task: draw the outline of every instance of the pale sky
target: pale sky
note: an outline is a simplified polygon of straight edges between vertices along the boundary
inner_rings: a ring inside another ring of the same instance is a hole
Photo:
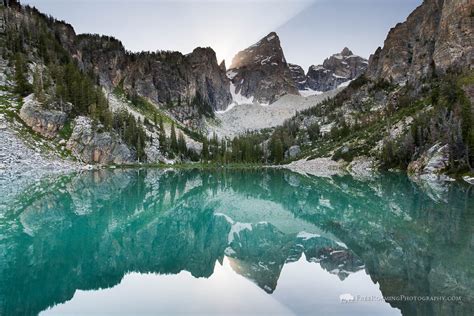
[[[228,67],[233,56],[239,51],[251,45],[270,32],[275,31],[279,34],[287,61],[301,65],[306,70],[311,64],[320,64],[325,58],[347,46],[355,53],[367,58],[377,47],[381,46],[390,28],[399,22],[404,21],[410,12],[420,4],[423,0],[155,0],[138,0],[132,1],[116,0],[22,0],[22,4],[29,4],[36,7],[45,13],[72,24],[77,33],[95,33],[113,36],[121,40],[127,50],[136,51],[176,50],[187,54],[197,46],[211,47],[216,51],[219,61],[225,59]]]

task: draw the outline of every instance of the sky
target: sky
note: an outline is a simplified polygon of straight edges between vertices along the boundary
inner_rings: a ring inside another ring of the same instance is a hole
[[[94,33],[113,36],[121,40],[127,50],[135,51],[176,50],[187,54],[197,47],[212,47],[216,52],[219,62],[224,58],[229,66],[233,56],[239,51],[251,45],[270,32],[275,30],[279,35],[287,61],[301,65],[305,69],[314,64],[321,64],[325,58],[340,51],[347,46],[356,54],[368,58],[383,42],[390,28],[405,20],[411,11],[421,4],[422,0],[217,0],[138,0],[132,1],[114,0],[23,0],[22,3],[37,7],[40,11],[72,24],[77,33]]]

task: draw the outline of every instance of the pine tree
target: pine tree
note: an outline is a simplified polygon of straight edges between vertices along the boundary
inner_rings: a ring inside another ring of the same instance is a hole
[[[163,152],[167,151],[166,150],[166,133],[164,127],[163,119],[160,116],[159,127],[160,128],[159,135],[159,142],[160,150]]]
[[[221,160],[223,163],[227,163],[227,146],[226,142],[224,138],[221,139],[220,152]]]
[[[271,153],[271,157],[275,163],[279,163],[283,161],[284,156],[284,152],[283,145],[282,141],[280,137],[275,137],[273,138],[272,138],[270,146]]]
[[[143,155],[143,150],[141,142],[140,134],[138,134],[137,137],[136,148],[138,161],[139,163]]]
[[[104,114],[104,125],[106,130],[111,130],[113,122],[113,115],[111,111],[107,110]]]
[[[187,150],[187,148],[184,136],[182,132],[179,133],[178,142],[178,151],[182,154],[186,154]]]
[[[202,148],[201,159],[202,161],[207,162],[209,159],[209,152],[208,139],[206,138],[204,138],[204,140],[202,144]]]
[[[21,96],[25,96],[29,95],[32,91],[32,87],[28,81],[27,78],[27,66],[25,62],[21,53],[17,53],[15,57],[15,78],[14,76],[15,82],[15,92],[19,94]]]
[[[36,66],[33,76],[33,89],[35,97],[38,102],[43,103],[46,101],[46,97],[44,91],[43,80],[41,71],[38,66],[37,68]]]
[[[170,141],[170,145],[172,152],[177,153],[179,148],[178,147],[177,139],[176,134],[175,125],[173,121],[171,127]]]

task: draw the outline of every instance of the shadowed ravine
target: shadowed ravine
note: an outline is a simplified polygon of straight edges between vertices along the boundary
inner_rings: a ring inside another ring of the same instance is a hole
[[[363,270],[378,284],[383,296],[461,296],[462,302],[390,301],[390,305],[406,315],[468,315],[474,312],[474,233],[474,192],[467,186],[455,183],[435,199],[406,177],[398,174],[385,174],[368,181],[348,177],[312,178],[281,170],[239,171],[166,171],[165,170],[96,171],[44,180],[32,186],[12,200],[2,202],[5,212],[0,215],[0,315],[36,314],[50,307],[71,300],[76,290],[93,290],[115,287],[128,272],[164,274],[177,274],[185,269],[195,278],[212,276],[216,265],[226,257],[234,271],[253,282],[270,295],[277,289],[281,272],[285,265],[303,258],[329,273],[338,275],[338,282],[344,282],[352,273]]]

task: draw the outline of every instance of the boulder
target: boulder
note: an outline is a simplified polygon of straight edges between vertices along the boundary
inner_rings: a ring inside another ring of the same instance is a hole
[[[301,152],[300,146],[296,145],[292,146],[285,152],[285,158],[288,159],[292,159],[298,156]]]
[[[54,109],[51,105],[47,108],[36,100],[32,94],[24,99],[24,103],[20,111],[20,117],[24,122],[24,123],[30,127],[36,132],[47,138],[54,138],[66,122],[68,115],[66,112]]]
[[[86,163],[109,164],[124,164],[136,162],[135,154],[117,135],[111,132],[98,132],[94,127],[94,125],[91,119],[87,117],[79,116],[73,121],[73,132],[66,146],[76,158]]]
[[[407,170],[409,174],[427,180],[441,180],[446,178],[442,174],[448,169],[450,157],[449,153],[449,149],[448,145],[443,145],[439,143],[433,146],[429,149],[418,159],[410,163]]]

